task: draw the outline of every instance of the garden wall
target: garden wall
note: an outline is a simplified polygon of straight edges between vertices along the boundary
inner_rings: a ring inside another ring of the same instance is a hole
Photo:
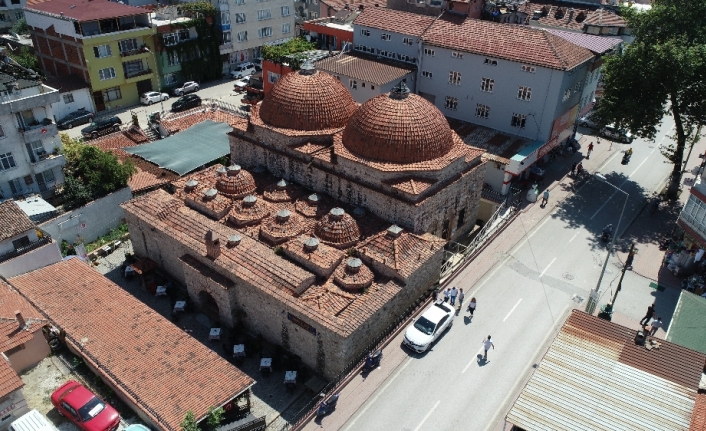
[[[41,223],[38,227],[50,234],[53,239],[58,243],[65,239],[68,243],[75,243],[80,236],[86,244],[95,240],[121,224],[124,214],[123,209],[118,205],[131,199],[133,194],[128,186],[108,195],[93,201],[84,206],[63,214],[55,218]]]

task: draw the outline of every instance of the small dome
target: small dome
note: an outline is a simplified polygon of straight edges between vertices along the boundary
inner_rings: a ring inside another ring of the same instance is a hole
[[[370,269],[357,258],[348,258],[346,261],[341,263],[334,272],[334,281],[341,289],[349,291],[360,291],[370,286],[374,279],[374,275]]]
[[[388,94],[376,96],[362,105],[351,118],[343,133],[342,142],[349,151],[363,158],[381,162],[408,164],[431,160],[442,156],[449,152],[453,145],[453,134],[445,117],[435,106],[420,96],[410,93],[405,84],[401,82]]]
[[[327,244],[340,249],[351,247],[360,239],[360,232],[356,221],[350,215],[346,213],[340,208],[333,208],[330,212],[317,222],[315,229],[316,236],[322,241]]]
[[[317,131],[327,129],[343,128],[358,107],[347,88],[339,81],[327,73],[316,71],[311,64],[305,63],[299,71],[286,74],[277,81],[261,103],[259,110],[260,117],[267,124],[274,127],[304,131]]]
[[[308,218],[317,218],[325,215],[328,211],[329,205],[326,204],[324,199],[318,194],[315,193],[310,195],[305,199],[298,200],[295,204],[296,211]]]
[[[219,174],[216,181],[216,189],[223,194],[236,198],[251,194],[255,191],[256,187],[255,181],[250,173],[242,169],[237,165],[232,165],[228,168],[222,167],[217,170]]]
[[[292,202],[296,198],[297,192],[295,186],[283,179],[280,179],[277,183],[266,188],[262,196],[267,200],[271,202]]]
[[[271,243],[275,244],[279,244],[299,235],[303,231],[304,227],[300,217],[288,210],[284,209],[277,212],[275,216],[267,219],[261,224],[260,233],[262,238]]]
[[[260,222],[271,214],[271,211],[268,204],[261,200],[258,200],[256,196],[249,195],[237,202],[235,202],[229,213],[229,222],[239,227],[243,226],[256,224]]]

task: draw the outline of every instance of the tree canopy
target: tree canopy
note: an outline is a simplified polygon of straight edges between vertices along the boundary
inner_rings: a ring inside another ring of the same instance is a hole
[[[706,24],[692,17],[706,14],[706,1],[685,2],[681,0],[653,0],[651,10],[643,11],[627,7],[621,9],[621,13],[626,20],[635,38],[622,52],[607,58],[603,72],[604,95],[596,105],[596,115],[600,124],[614,123],[645,139],[655,139],[659,125],[665,115],[671,114],[675,122],[674,144],[663,149],[663,153],[674,165],[669,191],[670,198],[676,196],[681,179],[683,156],[687,143],[697,139],[702,126],[706,123]]]
[[[66,163],[64,167],[65,181],[63,193],[67,200],[78,205],[84,204],[93,199],[104,196],[112,192],[127,186],[127,182],[137,170],[129,159],[122,163],[112,152],[102,150],[95,146],[84,144],[79,140],[70,138],[62,133],[61,138],[66,159]]]

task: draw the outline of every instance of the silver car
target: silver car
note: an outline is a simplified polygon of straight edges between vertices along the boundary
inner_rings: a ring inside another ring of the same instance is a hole
[[[177,96],[181,96],[190,93],[195,92],[199,90],[199,84],[193,81],[186,81],[182,86],[177,88],[173,90],[173,94]]]
[[[578,119],[578,125],[584,127],[592,129],[594,129],[598,128],[598,126],[593,119],[590,113],[588,114],[583,116]]]

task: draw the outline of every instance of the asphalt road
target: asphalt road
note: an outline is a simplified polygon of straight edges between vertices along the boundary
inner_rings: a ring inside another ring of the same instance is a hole
[[[463,288],[479,301],[473,321],[461,316],[456,318],[453,327],[425,354],[411,354],[341,429],[348,431],[358,430],[411,431],[436,430],[491,430],[503,417],[528,376],[572,308],[586,306],[576,296],[587,299],[590,288],[595,287],[607,250],[599,235],[606,223],[617,225],[626,195],[595,178],[578,183],[575,193],[534,226],[528,227],[526,237],[475,286],[464,285],[464,275],[473,270],[473,264],[458,275],[452,284]],[[610,183],[629,193],[621,233],[638,213],[653,191],[659,188],[671,170],[671,166],[659,152],[658,146],[672,130],[672,119],[666,119],[654,143],[637,140],[632,144],[634,153],[628,165],[621,165],[622,150],[629,148],[624,144],[613,144],[614,153],[600,169]],[[619,270],[612,257],[603,282],[601,304],[605,303]],[[496,348],[488,353],[488,361],[482,361],[481,341],[491,334]],[[631,274],[624,282],[625,290],[643,281]],[[649,293],[644,293],[644,302],[650,301]]]
[[[224,79],[205,83],[200,86],[200,90],[196,94],[202,98],[219,99],[232,104],[239,106],[244,93],[235,93],[233,84],[237,80],[231,79]],[[147,123],[147,118],[150,113],[163,110],[167,112],[170,110],[172,104],[176,101],[177,97],[172,96],[161,104],[156,103],[150,106],[141,105],[141,104],[126,108],[110,111],[104,111],[97,114],[96,117],[100,118],[105,116],[116,115],[126,124],[132,121],[131,116],[133,112],[137,113],[139,120],[143,125]],[[80,130],[88,125],[82,125],[71,129],[60,131],[75,139],[81,136]]]

